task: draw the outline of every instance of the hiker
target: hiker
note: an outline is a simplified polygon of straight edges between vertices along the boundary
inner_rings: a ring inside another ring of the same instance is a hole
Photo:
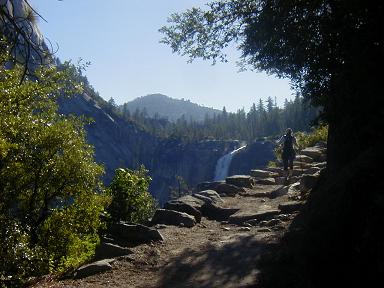
[[[285,178],[291,177],[293,173],[293,160],[295,159],[296,153],[294,149],[294,145],[297,149],[298,147],[296,140],[297,139],[293,136],[292,129],[287,127],[286,134],[281,137],[277,142],[278,145],[283,145],[282,157],[283,163],[284,168]],[[290,170],[287,169],[290,168]]]

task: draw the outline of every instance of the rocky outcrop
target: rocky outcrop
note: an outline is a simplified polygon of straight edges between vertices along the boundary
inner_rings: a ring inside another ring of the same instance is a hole
[[[271,177],[269,178],[256,179],[255,182],[256,184],[271,185],[275,185],[276,183],[276,182],[275,178]]]
[[[111,243],[103,241],[96,249],[94,259],[95,260],[107,259],[122,256],[128,255],[132,253],[133,253],[132,250],[126,247],[122,247],[116,244]]]
[[[222,198],[216,191],[212,190],[204,190],[194,194],[185,196],[174,200],[169,201],[165,203],[164,208],[170,209],[174,211],[184,212],[196,218],[196,222],[200,222],[201,216],[214,220],[221,221],[227,220],[229,216],[237,212],[239,210],[236,208],[229,208],[221,206],[226,202]],[[170,223],[177,217],[173,217],[173,220],[169,220],[169,223],[160,222],[164,224],[179,225]],[[154,219],[155,218],[156,223],[160,223],[157,217],[155,213]],[[154,220],[151,221],[155,224]],[[161,211],[160,211],[162,213],[166,213]]]
[[[291,201],[289,202],[282,203],[277,207],[280,209],[281,213],[291,213],[297,211],[302,207],[303,203],[304,202],[296,201]]]
[[[255,180],[252,176],[248,175],[234,175],[226,178],[226,183],[229,184],[239,187],[252,188],[255,184]]]
[[[83,278],[96,274],[112,270],[111,262],[112,263],[116,260],[114,259],[105,259],[85,265],[82,266],[76,270],[74,274],[74,278],[77,279]]]
[[[187,213],[164,209],[157,209],[151,221],[153,225],[160,224],[173,225],[178,226],[193,227],[196,223],[195,218]]]
[[[214,204],[219,204],[223,203],[223,201],[219,194],[216,191],[212,190],[205,190],[203,191],[198,192],[194,194],[193,195],[193,196],[203,200],[200,196],[206,197],[210,199],[212,201],[208,201]],[[205,202],[207,202],[206,200]]]
[[[324,161],[325,159],[324,160],[326,153],[326,149],[322,147],[316,146],[312,147],[309,147],[302,150],[301,149],[301,154],[307,156],[311,158],[315,161]]]
[[[318,181],[319,173],[318,173],[314,175],[306,174],[303,175],[300,180],[300,189],[304,191],[307,191],[311,189],[316,185],[317,181]]]
[[[235,185],[224,183],[220,183],[220,184],[216,186],[213,190],[217,191],[221,196],[234,196],[239,193],[245,191],[243,187],[239,187]]]
[[[190,205],[179,200],[173,200],[166,202],[164,206],[165,209],[170,210],[186,213],[192,216],[194,216],[196,222],[199,223],[201,220],[202,215],[200,211],[191,205]]]
[[[114,223],[109,225],[107,233],[113,236],[116,240],[116,238],[128,245],[137,245],[147,243],[154,241],[164,241],[163,236],[156,229],[139,224],[130,224],[122,222],[118,223]]]
[[[222,207],[219,205],[211,203],[206,203],[206,204],[202,206],[202,214],[207,218],[213,220],[219,221],[223,221],[228,220],[228,218],[239,210],[238,208],[228,208]]]

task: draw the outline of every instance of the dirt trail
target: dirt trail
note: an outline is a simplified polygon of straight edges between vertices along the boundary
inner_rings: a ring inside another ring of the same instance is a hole
[[[219,287],[223,288],[236,287],[254,287],[259,274],[258,263],[261,253],[278,242],[280,238],[289,225],[295,214],[281,216],[282,221],[277,221],[278,225],[269,227],[253,226],[248,227],[230,224],[226,221],[222,222],[213,221],[203,218],[202,222],[191,228],[168,226],[160,230],[165,240],[164,242],[138,246],[132,249],[134,253],[128,256],[121,257],[112,264],[113,270],[79,280],[47,281],[34,287],[140,287],[144,288],[155,287],[193,287],[206,288]],[[241,208],[245,213],[258,211],[262,207],[277,208],[280,203],[289,201],[288,196],[284,195],[273,199],[254,194],[250,189],[247,193],[233,197],[223,197],[226,207]],[[277,187],[272,185],[258,185],[258,191],[269,192]]]

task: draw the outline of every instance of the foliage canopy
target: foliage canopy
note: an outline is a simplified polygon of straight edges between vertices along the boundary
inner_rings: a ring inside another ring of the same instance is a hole
[[[16,65],[13,69],[6,69],[4,64],[10,57],[4,52],[0,60],[0,194],[0,237],[2,245],[0,249],[0,280],[11,279],[14,286],[27,277],[53,271],[64,271],[81,263],[91,256],[98,241],[97,229],[102,225],[99,217],[109,199],[104,195],[100,180],[104,168],[94,162],[93,148],[85,142],[84,120],[71,116],[65,116],[57,113],[56,97],[81,92],[81,87],[73,80],[76,68],[65,64],[61,69],[42,67],[35,71],[35,76],[27,78],[20,84],[20,80],[24,74],[24,67]]]
[[[346,72],[358,63],[363,70],[375,66],[375,60],[378,55],[382,55],[383,35],[382,25],[378,25],[383,6],[375,1],[334,1],[322,0],[318,1],[280,0],[276,1],[246,0],[222,0],[209,2],[206,9],[193,8],[181,13],[171,15],[168,20],[169,24],[159,30],[165,35],[161,41],[171,47],[174,52],[189,56],[191,60],[198,58],[213,60],[226,60],[225,49],[231,42],[236,42],[242,53],[242,65],[276,74],[282,77],[289,77],[306,98],[311,98],[314,104],[322,105],[328,108],[329,100],[337,87],[353,75],[354,71]]]

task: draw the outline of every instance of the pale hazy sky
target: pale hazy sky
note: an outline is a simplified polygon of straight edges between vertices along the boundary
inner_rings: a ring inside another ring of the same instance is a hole
[[[248,111],[251,105],[260,98],[264,100],[269,96],[276,97],[278,105],[282,105],[285,98],[293,99],[289,85],[289,81],[250,71],[239,73],[236,63],[239,52],[234,49],[229,51],[230,63],[219,63],[214,66],[209,62],[198,60],[189,65],[186,58],[172,53],[169,47],[158,42],[162,36],[158,31],[166,22],[167,17],[172,13],[182,11],[193,6],[202,6],[209,0],[39,0],[30,0],[31,4],[49,23],[39,20],[39,26],[42,32],[54,45],[58,44],[59,49],[56,54],[62,61],[69,60],[76,62],[80,58],[91,63],[86,72],[89,82],[102,97],[107,100],[112,97],[120,104],[148,94],[161,93],[173,98],[183,98],[205,106],[221,109],[225,106],[227,110],[233,112],[243,107]]]

